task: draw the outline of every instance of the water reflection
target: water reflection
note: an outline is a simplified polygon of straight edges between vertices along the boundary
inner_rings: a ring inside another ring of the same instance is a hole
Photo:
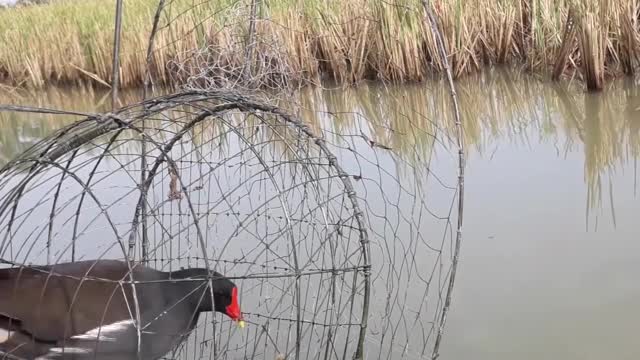
[[[565,156],[568,152],[582,149],[584,156],[584,180],[587,185],[586,204],[587,223],[596,213],[606,213],[615,223],[615,210],[612,205],[615,193],[611,178],[612,174],[627,164],[636,162],[640,148],[639,134],[640,130],[640,92],[630,79],[614,83],[603,94],[587,94],[563,84],[550,84],[516,72],[496,70],[464,78],[457,84],[465,129],[465,139],[472,153],[488,158],[505,141],[529,147],[534,139],[555,146],[558,156]],[[304,89],[299,99],[302,117],[316,129],[322,128],[340,134],[366,135],[379,144],[393,148],[394,152],[409,163],[431,163],[435,141],[448,146],[447,138],[453,135],[450,101],[444,82],[396,86],[369,84],[347,89]],[[4,163],[42,137],[74,120],[72,117],[10,113],[0,113],[0,164]],[[44,92],[0,95],[0,102],[85,111],[107,111],[109,106],[107,93],[88,89],[51,89]],[[122,93],[122,103],[132,103],[140,98],[139,90]],[[341,113],[341,116],[317,116],[318,112]]]
[[[559,158],[570,152],[581,150],[584,154],[584,180],[587,186],[586,203],[587,227],[596,228],[598,223],[589,224],[602,211],[609,214],[615,226],[614,187],[611,181],[613,173],[633,162],[634,169],[640,147],[638,137],[640,129],[640,92],[630,79],[615,83],[603,94],[587,94],[564,84],[549,84],[528,76],[508,71],[492,71],[465,78],[458,83],[458,92],[462,109],[466,142],[471,152],[487,158],[506,142],[532,148],[537,141],[555,146]],[[304,105],[318,110],[319,104],[334,112],[354,112],[367,119],[371,134],[375,141],[388,145],[410,162],[430,160],[437,137],[453,137],[453,121],[450,110],[450,99],[444,82],[434,82],[424,89],[424,85],[388,86],[372,85],[339,91],[331,90],[307,90],[302,99]],[[329,125],[338,133],[346,133],[351,125],[338,122]],[[634,170],[634,179],[638,176]]]

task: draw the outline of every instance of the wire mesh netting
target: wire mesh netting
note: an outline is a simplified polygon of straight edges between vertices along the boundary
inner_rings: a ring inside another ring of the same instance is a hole
[[[113,258],[167,272],[197,268],[214,269],[237,284],[247,329],[239,330],[223,314],[207,312],[161,356],[168,359],[229,359],[260,358],[270,359],[429,358],[433,349],[451,270],[455,234],[456,156],[445,157],[455,146],[447,131],[430,122],[407,123],[404,128],[385,122],[396,118],[384,114],[394,109],[379,107],[380,115],[369,119],[363,110],[335,112],[309,104],[296,104],[298,116],[291,116],[279,108],[233,91],[191,91],[151,99],[109,114],[91,115],[57,131],[8,163],[0,174],[0,255],[7,268]],[[159,320],[135,300],[129,306],[132,323],[142,323],[142,330]],[[120,281],[120,286],[131,286],[144,296],[144,283],[133,270]],[[400,132],[414,142],[397,148],[394,139]],[[446,159],[437,168],[429,165],[437,149]],[[141,343],[157,341],[152,334],[141,333]],[[157,358],[155,354],[141,352],[144,358]]]
[[[440,122],[418,110],[405,107],[400,97],[384,105],[374,90],[368,94],[367,106],[355,107],[346,98],[332,97],[331,106],[314,102],[318,88],[309,90],[310,96],[294,97],[306,83],[319,85],[324,75],[348,82],[377,76],[382,79],[422,79],[424,69],[450,69],[442,40],[435,29],[428,40],[431,63],[408,62],[393,56],[377,59],[366,51],[364,38],[371,33],[369,13],[395,15],[414,12],[420,28],[438,28],[426,1],[409,4],[366,3],[366,11],[354,11],[354,20],[343,24],[323,10],[344,11],[339,3],[278,3],[253,0],[197,3],[159,0],[156,8],[145,8],[154,17],[144,48],[120,54],[120,16],[116,16],[112,71],[112,107],[118,105],[118,84],[134,84],[143,72],[143,101],[109,113],[90,113],[4,106],[0,110],[84,117],[41,140],[0,169],[0,291],[11,296],[0,297],[0,355],[11,358],[80,359],[436,359],[452,291],[460,242],[463,183],[463,141],[458,109],[454,123]],[[148,99],[156,84],[180,85],[182,92]],[[394,25],[380,35],[383,43],[393,45]],[[125,44],[140,44],[140,34],[123,33]],[[300,12],[323,14],[301,26]],[[395,64],[399,62],[414,70],[403,73]],[[249,326],[242,331],[232,321]],[[344,47],[345,34],[353,46]]]

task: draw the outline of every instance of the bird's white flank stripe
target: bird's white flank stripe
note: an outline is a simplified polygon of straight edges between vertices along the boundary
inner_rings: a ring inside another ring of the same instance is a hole
[[[112,342],[116,341],[116,336],[125,332],[133,326],[134,321],[130,319],[117,322],[110,324],[103,325],[100,327],[87,331],[86,333],[74,336],[70,339],[77,340],[88,340],[97,341],[95,340]]]
[[[7,330],[3,328],[0,328],[0,344],[1,344],[9,340],[10,336],[11,333]]]
[[[83,348],[71,347],[56,347],[54,348],[50,348],[49,350],[49,354],[54,353],[59,354],[63,353],[68,354],[86,354],[90,353],[91,350]]]

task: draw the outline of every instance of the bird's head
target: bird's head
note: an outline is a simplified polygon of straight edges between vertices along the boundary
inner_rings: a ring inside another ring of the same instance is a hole
[[[203,279],[209,286],[205,286],[200,282],[190,282],[184,283],[188,290],[192,294],[191,298],[197,303],[198,311],[203,312],[215,311],[224,314],[236,322],[240,328],[244,327],[244,321],[239,303],[238,288],[232,281],[221,274],[217,272],[209,272],[205,269],[199,268],[193,268],[172,272],[171,278],[178,278]],[[198,289],[192,289],[195,285]]]
[[[212,284],[214,306],[214,310],[217,312],[223,313],[233,320],[237,322],[240,327],[244,327],[244,322],[239,303],[238,288],[232,281],[222,276],[222,275],[214,271],[213,275]]]

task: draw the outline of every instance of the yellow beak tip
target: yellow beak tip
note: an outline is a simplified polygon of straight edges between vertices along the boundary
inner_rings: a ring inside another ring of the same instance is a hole
[[[241,321],[238,321],[238,327],[242,329],[243,328],[245,327],[245,322],[243,320],[239,320]]]

